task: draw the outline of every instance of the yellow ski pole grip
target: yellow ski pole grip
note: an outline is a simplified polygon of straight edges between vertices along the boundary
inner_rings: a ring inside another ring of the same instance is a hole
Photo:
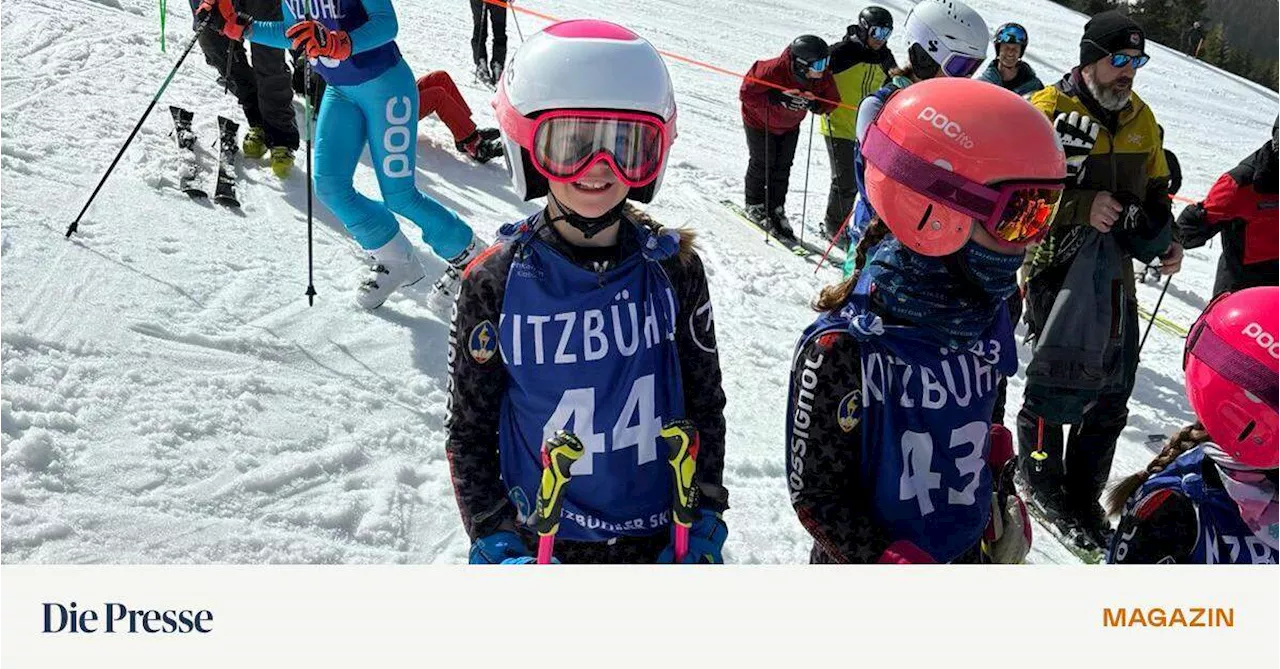
[[[538,564],[549,564],[555,535],[558,530],[562,511],[564,490],[571,478],[571,467],[586,451],[581,441],[572,433],[561,430],[544,443],[542,452],[543,468],[537,496],[535,512],[530,526],[539,534],[539,544],[537,560]]]
[[[674,546],[675,559],[678,564],[687,555],[689,531],[695,519],[698,503],[698,492],[694,481],[696,472],[696,459],[699,447],[699,439],[697,430],[691,420],[683,419],[666,424],[660,434],[668,444],[669,450],[668,463],[673,471],[672,517],[675,525]]]

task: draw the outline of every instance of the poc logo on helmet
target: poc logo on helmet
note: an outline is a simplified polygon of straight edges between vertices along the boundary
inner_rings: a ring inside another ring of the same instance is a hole
[[[1269,352],[1272,357],[1280,360],[1280,342],[1273,336],[1267,332],[1257,323],[1251,322],[1243,329],[1243,334],[1254,341],[1263,348]]]
[[[966,149],[971,149],[975,146],[973,141],[963,130],[961,126],[944,115],[939,113],[932,107],[925,107],[918,115],[918,120],[924,120],[940,131],[946,136],[959,144]]]

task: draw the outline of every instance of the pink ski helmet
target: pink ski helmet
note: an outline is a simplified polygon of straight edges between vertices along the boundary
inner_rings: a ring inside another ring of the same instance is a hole
[[[1222,295],[1215,299],[1193,325],[1186,341],[1183,362],[1188,395],[1193,410],[1215,443],[1241,465],[1274,470],[1278,465],[1278,420],[1277,416],[1278,378],[1280,374],[1280,307],[1280,287],[1256,287]]]
[[[548,179],[567,181],[578,177],[598,161],[605,161],[631,190],[627,199],[648,203],[660,188],[670,147],[676,135],[676,107],[671,80],[662,57],[650,43],[623,26],[600,20],[571,20],[554,24],[527,39],[504,72],[492,104],[503,136],[505,155],[515,189],[525,201],[547,195]]]

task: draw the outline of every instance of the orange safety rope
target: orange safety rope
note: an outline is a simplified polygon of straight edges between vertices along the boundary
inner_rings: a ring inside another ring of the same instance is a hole
[[[665,57],[717,73],[741,79],[756,84],[783,91],[791,90],[784,86],[754,77],[750,77],[718,66],[662,49],[657,49],[659,53]],[[559,22],[561,19],[500,0],[484,0],[484,2],[553,22]],[[816,97],[813,99],[826,104],[856,111],[858,106],[822,98]]]
[[[702,61],[665,50],[658,49],[659,53],[665,57],[713,72],[741,79],[756,84],[783,91],[789,90],[778,84],[742,74]],[[486,3],[553,22],[562,21],[557,17],[518,6],[502,0],[484,0]],[[856,111],[858,107],[838,101],[815,97],[819,102]],[[1198,200],[1176,195],[1170,195],[1171,199],[1188,204],[1194,204]]]

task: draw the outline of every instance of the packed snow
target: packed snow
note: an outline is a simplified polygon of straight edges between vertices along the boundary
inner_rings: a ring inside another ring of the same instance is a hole
[[[192,108],[206,166],[211,165],[216,114],[241,117],[196,48],[180,71],[73,238],[62,235],[192,33],[185,1],[168,6],[167,52],[160,52],[155,3],[145,0],[7,0],[0,15],[3,44],[0,161],[2,168],[2,437],[3,561],[43,563],[459,563],[469,547],[457,512],[443,450],[447,321],[427,307],[425,282],[369,314],[356,307],[351,296],[364,270],[362,256],[339,222],[317,202],[314,308],[306,302],[305,175],[301,169],[282,183],[262,164],[241,164],[241,212],[190,200],[175,188],[178,159],[166,105]],[[838,270],[814,268],[764,241],[716,202],[741,197],[746,154],[734,76],[671,59],[681,122],[664,187],[650,211],[661,223],[696,229],[711,282],[727,396],[728,561],[740,563],[806,562],[811,541],[792,514],[783,473],[783,421],[789,360],[796,337],[812,317],[808,302]],[[520,6],[559,18],[598,17],[626,24],[661,49],[737,73],[778,52],[800,33],[838,39],[863,4],[781,0],[656,1],[617,3],[527,0]],[[1185,170],[1184,196],[1201,197],[1216,177],[1265,141],[1277,111],[1277,94],[1153,44],[1151,64],[1138,75],[1136,89],[1152,106]],[[537,209],[513,195],[502,163],[476,165],[457,153],[444,125],[429,119],[420,128],[418,185],[491,239],[498,226]],[[470,77],[470,10],[457,0],[399,1],[399,46],[417,74],[441,68],[452,72],[482,126],[495,125],[487,91]],[[1145,465],[1154,449],[1147,435],[1166,434],[1190,421],[1180,373],[1181,339],[1158,328],[1150,335],[1113,477]],[[972,3],[991,27],[1015,19],[1031,31],[1030,61],[1048,83],[1074,64],[1084,17],[1044,0],[979,0]],[[1161,309],[1171,320],[1189,325],[1211,291],[1216,249],[1191,250]],[[826,152],[815,132],[807,199],[806,236],[817,239],[829,181]],[[790,213],[800,219],[807,141],[802,137],[791,179]],[[1064,562],[1076,559],[1038,528],[1033,562]],[[548,22],[522,13],[507,24],[513,50],[525,36]],[[1021,405],[1022,378],[1010,383],[1010,415]],[[377,192],[367,163],[356,174],[361,189]],[[899,26],[913,3],[887,0]],[[1139,300],[1150,310],[1159,287],[1142,286]],[[889,42],[902,61],[906,45],[901,30]],[[426,262],[433,276],[444,267],[434,256]]]

